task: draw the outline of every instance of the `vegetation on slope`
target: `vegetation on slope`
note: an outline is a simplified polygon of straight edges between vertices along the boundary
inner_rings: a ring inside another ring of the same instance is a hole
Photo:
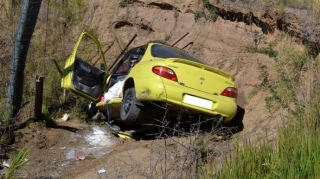
[[[243,145],[235,141],[234,146],[234,150],[223,164],[219,172],[214,172],[217,166],[215,163],[211,163],[210,167],[202,167],[203,173],[200,174],[201,178],[207,178],[208,175],[217,178],[315,178],[319,178],[320,174],[320,144],[319,121],[320,115],[319,110],[320,104],[319,85],[318,80],[320,76],[319,72],[320,68],[319,57],[310,56],[306,51],[299,51],[294,49],[289,43],[281,47],[274,59],[277,66],[279,76],[279,80],[275,83],[270,82],[266,71],[261,74],[265,74],[264,79],[261,85],[262,89],[268,90],[274,95],[264,100],[271,111],[281,108],[290,110],[290,116],[283,116],[284,125],[280,127],[277,141],[269,141],[267,138],[256,145],[246,140]],[[254,53],[267,53],[264,50],[258,49]],[[261,68],[262,72],[265,69]]]

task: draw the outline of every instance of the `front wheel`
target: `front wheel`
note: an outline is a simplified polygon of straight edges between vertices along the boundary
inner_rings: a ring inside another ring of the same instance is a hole
[[[128,124],[132,124],[137,118],[140,112],[140,108],[137,105],[136,93],[134,88],[133,87],[126,90],[125,93],[121,106],[120,112],[120,116],[123,123]]]

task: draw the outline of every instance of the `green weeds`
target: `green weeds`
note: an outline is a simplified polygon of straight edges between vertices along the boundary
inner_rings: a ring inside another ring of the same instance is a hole
[[[273,58],[277,57],[278,53],[275,49],[274,51],[274,44],[270,43],[267,47],[263,47],[259,48],[255,47],[247,47],[246,51],[248,52],[255,53],[259,53],[267,55],[272,58]]]
[[[210,172],[205,172],[212,178],[287,178],[320,178],[320,145],[319,124],[320,114],[319,110],[320,106],[320,96],[318,90],[320,86],[317,82],[320,76],[319,69],[320,63],[306,52],[296,50],[291,46],[286,44],[282,47],[278,48],[277,55],[273,55],[275,46],[269,45],[266,51],[255,50],[255,54],[263,52],[274,59],[279,76],[278,80],[273,82],[269,78],[267,67],[261,64],[259,65],[263,79],[259,87],[270,92],[271,96],[265,98],[266,104],[272,111],[280,107],[286,109],[290,112],[289,119],[285,119],[286,124],[280,127],[278,131],[278,139],[273,141],[265,140],[255,145],[246,140],[242,146],[237,141],[234,145],[234,151],[226,159],[222,166],[218,168],[216,164],[212,164]],[[206,178],[200,174],[200,178]]]
[[[30,151],[29,149],[23,149],[19,151],[19,153],[15,155],[10,164],[10,166],[7,171],[4,177],[4,179],[9,179],[22,177],[16,175],[15,170],[16,170],[24,164],[27,160],[26,160],[28,155]]]
[[[241,147],[237,144],[235,144],[235,149],[233,154],[224,164],[220,172],[216,174],[216,178],[289,178],[319,178],[320,174],[320,162],[319,164],[320,156],[320,139],[318,129],[306,130],[297,123],[294,122],[287,127],[281,129],[279,133],[279,141],[275,144],[265,141],[258,146],[252,146],[251,142],[247,142]]]
[[[128,6],[128,0],[122,0],[119,4],[120,9],[121,8],[124,8]]]
[[[209,3],[209,0],[202,0],[203,4],[207,11],[208,12],[207,19],[212,20],[214,22],[216,21],[219,15],[215,7]]]
[[[203,12],[201,11],[196,11],[194,14],[194,18],[196,22],[201,18],[205,16]]]
[[[82,21],[85,15],[85,1],[83,0],[70,0],[68,1],[48,1],[49,4],[52,10],[54,10],[54,13],[59,13],[55,15],[59,17],[63,20],[62,25],[68,27],[72,26],[74,24]]]
[[[165,37],[165,41],[168,41],[171,37],[171,35],[170,34],[166,34]]]
[[[320,13],[320,4],[319,0],[281,0],[277,1],[269,0],[264,0],[264,2],[270,5],[273,5],[273,7],[277,13],[278,12],[280,15],[284,15],[285,13],[285,7],[304,8],[309,9],[312,14],[314,20],[315,20],[319,21]]]
[[[174,10],[174,18],[178,18],[179,16],[179,12],[176,10]]]
[[[199,10],[194,13],[195,21],[196,21],[201,18],[204,17],[208,20],[210,20],[214,22],[216,21],[219,15],[216,9],[213,5],[210,4],[208,0],[201,0],[201,1],[203,5],[203,6],[202,10]]]

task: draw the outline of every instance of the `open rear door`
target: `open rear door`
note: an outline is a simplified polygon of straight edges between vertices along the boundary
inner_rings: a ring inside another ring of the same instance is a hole
[[[92,101],[97,102],[103,94],[105,90],[108,75],[107,71],[103,71],[99,67],[92,65],[95,64],[89,61],[95,58],[100,58],[103,63],[103,69],[108,69],[101,45],[97,38],[93,35],[86,31],[83,31],[80,35],[76,43],[72,53],[68,58],[65,64],[63,75],[61,82],[61,87],[65,89],[69,90],[80,96]]]

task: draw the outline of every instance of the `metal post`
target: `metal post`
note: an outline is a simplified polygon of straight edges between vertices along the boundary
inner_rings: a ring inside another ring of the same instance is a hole
[[[39,121],[39,120],[41,116],[42,109],[43,95],[43,83],[44,77],[41,77],[37,75],[36,78],[36,86],[35,103],[35,107],[34,111],[35,121]]]

